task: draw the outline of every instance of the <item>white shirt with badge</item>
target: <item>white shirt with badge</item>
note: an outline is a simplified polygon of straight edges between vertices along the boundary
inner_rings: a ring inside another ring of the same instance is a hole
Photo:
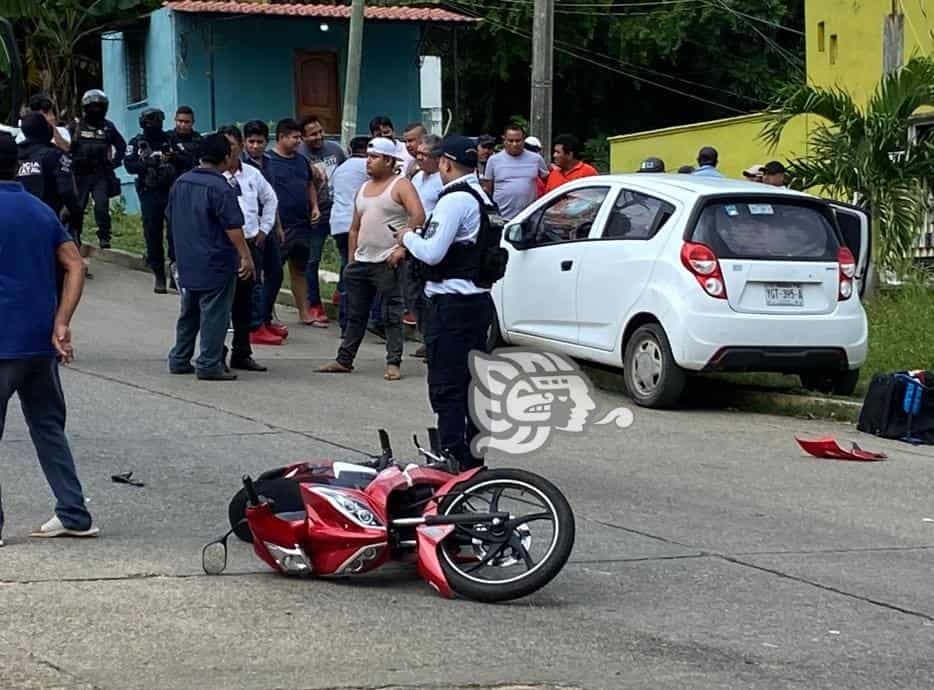
[[[417,259],[430,265],[436,265],[442,261],[454,242],[476,242],[481,222],[481,212],[477,200],[467,192],[453,192],[440,197],[422,236],[412,233],[406,233],[403,239],[404,246]],[[460,278],[453,278],[438,282],[426,282],[425,295],[429,297],[441,294],[480,294],[491,290],[479,287],[472,281]],[[491,204],[488,196],[483,190],[475,172],[444,185],[444,189],[466,182],[484,199],[487,204]]]
[[[237,195],[239,204],[244,217],[243,233],[246,239],[253,239],[261,232],[267,235],[271,232],[275,224],[278,202],[274,189],[258,169],[251,165],[241,163],[239,169],[233,173],[229,171],[224,172],[225,179],[238,191]]]

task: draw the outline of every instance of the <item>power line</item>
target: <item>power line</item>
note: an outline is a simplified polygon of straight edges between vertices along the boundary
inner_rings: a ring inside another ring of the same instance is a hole
[[[665,85],[606,64],[561,46],[555,46],[555,50],[602,68],[606,70],[620,74],[634,80],[695,100],[743,115],[748,114],[748,112],[687,92]],[[531,35],[514,27],[483,16],[466,7],[460,6],[460,1],[448,0],[448,4],[476,18],[481,18],[498,27],[527,39],[531,40]]]
[[[798,57],[784,49],[772,39],[759,30],[751,21],[745,19],[745,23],[763,39],[770,47],[796,70],[800,72],[804,72],[803,65],[803,61]],[[742,22],[744,19],[740,13],[730,7],[725,0],[712,0],[708,3],[712,6],[719,6],[738,17]]]

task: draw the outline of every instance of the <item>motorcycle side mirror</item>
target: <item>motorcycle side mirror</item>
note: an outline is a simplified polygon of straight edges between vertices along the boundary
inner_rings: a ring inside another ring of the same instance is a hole
[[[205,573],[211,575],[219,575],[226,569],[228,556],[228,551],[227,542],[232,530],[219,539],[205,545],[202,551],[202,566]]]

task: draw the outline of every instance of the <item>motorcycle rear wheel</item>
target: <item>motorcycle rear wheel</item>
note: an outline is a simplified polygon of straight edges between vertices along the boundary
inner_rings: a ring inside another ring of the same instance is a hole
[[[441,502],[437,514],[445,515],[475,512],[509,512],[513,526],[508,534],[496,535],[475,527],[470,531],[458,528],[439,546],[439,561],[451,588],[462,596],[482,602],[502,602],[527,596],[548,584],[561,570],[571,554],[575,537],[575,523],[573,513],[567,500],[557,487],[539,475],[516,469],[495,469],[481,472],[465,482],[455,486]],[[473,559],[462,557],[465,540],[474,550]]]
[[[305,507],[300,492],[299,483],[290,479],[272,478],[270,479],[259,479],[254,482],[257,493],[273,502],[273,509],[275,513],[297,512],[305,511]],[[243,521],[246,515],[247,499],[246,490],[242,488],[233,497],[230,502],[228,511],[230,524],[235,535],[240,539],[248,543],[252,543],[252,534],[247,523]]]

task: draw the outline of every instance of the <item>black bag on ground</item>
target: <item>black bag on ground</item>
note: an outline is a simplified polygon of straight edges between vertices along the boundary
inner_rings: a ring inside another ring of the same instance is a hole
[[[909,372],[876,375],[871,381],[861,410],[857,426],[858,430],[884,438],[899,439],[909,435],[929,444],[934,444],[934,390],[926,390],[922,392],[920,408],[917,414],[913,415],[909,430],[909,415],[902,409],[908,382],[904,377]],[[934,372],[923,372],[917,376],[921,383],[930,388],[934,386]]]

